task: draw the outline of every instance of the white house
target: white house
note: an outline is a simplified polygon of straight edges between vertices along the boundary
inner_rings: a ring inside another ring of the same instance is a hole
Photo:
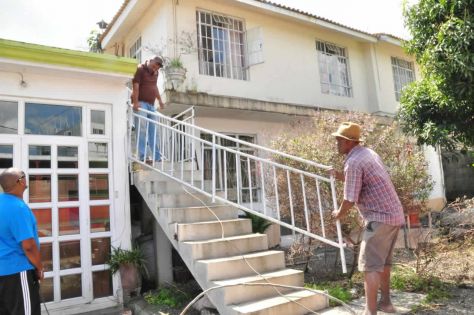
[[[195,106],[197,124],[206,128],[243,138],[263,145],[268,134],[275,134],[295,116],[311,116],[316,108],[321,108],[360,111],[391,117],[396,113],[402,86],[420,77],[415,60],[403,51],[400,38],[384,34],[369,34],[311,14],[263,0],[198,0],[177,1],[125,0],[102,36],[102,46],[107,53],[136,58],[141,61],[159,51],[169,58],[180,57],[187,70],[186,81],[174,91],[163,83],[162,92],[166,94],[166,114],[173,114],[191,106]],[[437,210],[442,208],[445,202],[442,169],[438,153],[427,147],[426,154],[430,163],[430,172],[436,183],[430,198],[430,207]],[[194,49],[190,49],[189,40],[194,41]]]

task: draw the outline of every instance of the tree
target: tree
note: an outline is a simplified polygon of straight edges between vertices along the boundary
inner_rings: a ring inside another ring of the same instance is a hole
[[[100,40],[101,33],[100,32],[96,30],[92,30],[90,33],[88,38],[87,41],[89,48],[89,50],[90,52],[101,53],[103,52],[101,45]]]
[[[406,42],[407,52],[414,55],[422,73],[422,80],[414,82],[405,89],[401,98],[401,107],[399,115],[404,131],[416,137],[419,144],[440,145],[448,149],[453,149],[458,145],[469,147],[474,146],[474,0],[420,0],[417,4],[410,6],[405,5],[404,14],[406,24],[412,35],[412,39]]]

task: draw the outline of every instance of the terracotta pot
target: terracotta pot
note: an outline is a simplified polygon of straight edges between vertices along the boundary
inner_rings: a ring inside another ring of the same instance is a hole
[[[121,265],[119,269],[121,280],[123,290],[132,291],[137,290],[141,285],[141,281],[140,274],[136,266],[132,264],[123,264],[125,265]]]

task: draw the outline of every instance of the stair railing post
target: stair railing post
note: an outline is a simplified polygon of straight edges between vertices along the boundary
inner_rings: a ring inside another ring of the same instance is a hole
[[[212,136],[212,200],[213,204],[215,202],[216,188],[216,137],[214,133]]]
[[[344,246],[343,242],[341,225],[340,220],[337,220],[336,223],[337,232],[339,248],[340,252],[341,262],[343,273],[347,273],[346,261],[345,259]],[[338,210],[338,206],[336,196],[335,177],[334,175],[330,175],[331,193],[332,193],[333,207],[334,210]]]

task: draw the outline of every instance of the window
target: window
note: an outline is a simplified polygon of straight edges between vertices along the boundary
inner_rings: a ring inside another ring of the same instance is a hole
[[[141,54],[142,50],[141,41],[141,35],[130,48],[129,51],[129,57],[137,59],[140,64],[142,62],[142,58]]]
[[[69,136],[81,136],[82,132],[82,111],[81,107],[54,105],[29,103],[25,103],[25,134],[46,135]]]
[[[217,156],[216,183],[217,189],[222,189],[225,187],[224,182],[224,178],[228,179],[226,184],[228,199],[232,201],[247,203],[251,201],[255,202],[259,202],[259,180],[257,177],[257,165],[255,160],[240,156],[240,161],[236,161],[236,154],[222,150],[217,150]],[[256,153],[254,148],[238,142],[218,137],[216,140],[218,145],[237,151],[252,155]],[[204,145],[204,180],[212,180],[212,149],[209,145]],[[255,143],[255,136],[249,135],[227,134],[227,136],[251,143]],[[212,142],[212,135],[201,133],[201,138]],[[241,190],[237,192],[239,183]]]
[[[339,47],[333,44],[317,41],[316,46],[318,53],[320,75],[321,87],[321,93],[350,97],[352,96],[352,88],[349,75],[348,60],[345,48]]]
[[[18,106],[17,102],[4,101],[0,101],[0,134],[18,134]]]
[[[396,100],[400,102],[400,98],[402,90],[406,85],[414,81],[415,81],[414,68],[413,62],[406,61],[395,57],[391,57],[392,69],[393,69],[394,85]]]
[[[199,53],[199,70],[201,74],[212,76],[244,80],[248,79],[246,64],[245,47],[245,34],[243,21],[234,18],[203,11],[197,11],[196,13]]]

